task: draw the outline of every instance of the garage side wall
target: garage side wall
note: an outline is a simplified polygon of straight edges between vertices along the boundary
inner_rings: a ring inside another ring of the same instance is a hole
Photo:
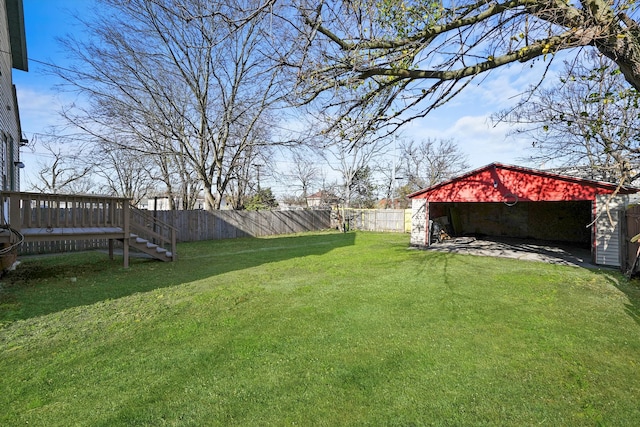
[[[410,244],[416,246],[428,246],[428,225],[427,221],[428,211],[427,199],[412,199],[411,220],[411,231]]]
[[[621,219],[628,204],[628,196],[618,196],[609,201],[609,195],[596,196],[596,203],[595,212],[596,216],[595,229],[595,264],[617,267],[621,267],[622,259],[623,247],[626,243],[622,235],[622,223]]]

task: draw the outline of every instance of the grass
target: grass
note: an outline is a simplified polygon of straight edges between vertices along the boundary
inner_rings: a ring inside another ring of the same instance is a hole
[[[640,420],[640,288],[616,273],[520,261],[408,250],[408,235],[367,233],[319,233],[263,239],[246,239],[180,244],[177,264],[137,259],[127,271],[97,252],[30,259],[0,282],[0,425],[90,426],[317,425],[634,425]]]

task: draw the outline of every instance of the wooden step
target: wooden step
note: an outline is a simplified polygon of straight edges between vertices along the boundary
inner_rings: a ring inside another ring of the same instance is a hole
[[[150,255],[155,258],[162,261],[173,261],[173,253],[165,248],[153,243],[148,240],[141,237],[136,234],[131,233],[129,243],[130,246]]]
[[[156,244],[152,243],[145,239],[132,235],[132,240],[130,241],[130,245],[135,248],[154,257],[154,258],[165,261],[173,260],[172,253],[166,249]]]

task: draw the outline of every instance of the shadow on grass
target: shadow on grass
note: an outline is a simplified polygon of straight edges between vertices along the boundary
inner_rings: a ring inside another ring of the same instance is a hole
[[[323,233],[267,238],[246,238],[197,242],[180,244],[178,248],[179,260],[173,263],[165,263],[145,258],[132,258],[130,269],[122,269],[122,257],[116,257],[112,262],[105,253],[94,252],[25,258],[15,271],[10,272],[0,280],[0,324],[58,312],[66,309],[124,297],[137,293],[170,287],[226,273],[291,259],[323,255],[338,248],[354,245],[356,233],[330,233]]]
[[[607,278],[615,287],[626,295],[629,303],[625,303],[625,310],[630,317],[640,326],[640,277],[635,277],[629,280],[625,278],[620,278],[611,274],[600,272],[604,274]]]

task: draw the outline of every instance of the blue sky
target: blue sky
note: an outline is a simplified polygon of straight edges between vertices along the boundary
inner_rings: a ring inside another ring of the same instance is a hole
[[[455,140],[463,152],[467,154],[472,169],[495,161],[505,163],[521,163],[516,159],[524,154],[529,142],[507,136],[508,129],[506,125],[491,126],[488,119],[491,114],[515,102],[515,97],[529,84],[536,81],[539,69],[530,70],[529,64],[519,64],[510,68],[499,70],[486,79],[480,79],[466,89],[464,93],[449,104],[425,118],[415,122],[403,131],[403,137],[416,139],[431,138],[450,138]],[[56,39],[78,30],[71,14],[86,11],[92,2],[87,0],[24,0],[24,8],[28,55],[30,59],[28,72],[14,71],[14,83],[17,87],[23,132],[29,140],[37,140],[40,135],[49,133],[48,127],[62,123],[57,114],[62,104],[72,101],[69,94],[58,95],[55,89],[56,79],[47,72],[42,62],[65,66],[65,55]],[[34,154],[27,148],[23,149],[22,157],[26,167],[23,171],[23,190],[27,181],[36,172],[38,160],[46,160],[42,150],[36,146]]]
[[[58,113],[63,102],[57,94],[55,88],[56,80],[47,70],[47,66],[41,63],[64,65],[64,53],[55,39],[73,31],[71,15],[72,11],[85,9],[89,2],[82,0],[23,0],[27,46],[27,52],[29,59],[29,72],[14,70],[13,80],[17,90],[23,134],[31,141],[38,141],[42,135],[50,133],[49,127],[62,123]],[[36,142],[35,153],[28,147],[22,148],[21,157],[26,166],[22,171],[22,190],[28,190],[27,181],[38,172],[38,161],[46,161],[46,155]]]
[[[45,92],[49,92],[51,88],[51,78],[43,75],[45,68],[40,62],[60,64],[64,62],[64,54],[56,39],[74,31],[76,27],[73,23],[72,13],[85,10],[91,2],[84,0],[23,0],[28,56],[30,60],[29,65],[30,72],[14,72],[14,83],[21,86],[25,86]]]

